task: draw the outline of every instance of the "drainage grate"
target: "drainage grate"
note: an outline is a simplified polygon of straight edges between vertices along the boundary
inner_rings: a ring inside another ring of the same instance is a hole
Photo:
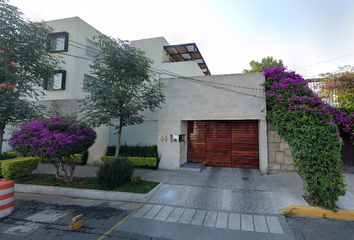
[[[242,180],[249,180],[249,178],[247,177],[242,177]]]

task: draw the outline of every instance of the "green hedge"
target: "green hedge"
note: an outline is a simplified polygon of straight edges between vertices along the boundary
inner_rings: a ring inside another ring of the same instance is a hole
[[[119,156],[134,157],[157,157],[158,155],[157,145],[141,145],[129,146],[125,144],[120,146],[119,152]],[[116,146],[108,146],[105,153],[105,156],[115,156]]]
[[[15,152],[2,152],[4,153],[0,153],[0,160],[14,159],[15,158],[19,157],[19,154]]]
[[[0,164],[1,175],[6,179],[10,180],[17,176],[18,177],[29,175],[31,172],[37,169],[40,162],[40,158],[26,157],[19,157],[21,158],[17,158],[1,161]]]
[[[151,167],[157,166],[157,159],[152,157],[128,157],[128,160],[133,162],[135,166],[153,166]],[[102,162],[113,160],[114,160],[114,156],[102,156],[101,159]]]
[[[87,157],[86,160],[85,162],[85,158],[85,155],[83,154],[74,154],[75,156],[75,162],[77,163],[81,163],[86,162],[87,161]],[[58,161],[55,159],[53,160],[44,158],[40,158],[41,161],[47,162],[51,163],[49,162]],[[73,158],[72,154],[70,157],[71,161]]]

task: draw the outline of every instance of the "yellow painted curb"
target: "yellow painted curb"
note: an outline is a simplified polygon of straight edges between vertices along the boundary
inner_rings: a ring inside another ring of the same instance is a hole
[[[308,206],[295,205],[291,205],[291,206],[284,208],[280,210],[279,211],[281,215],[286,215],[284,214],[288,213],[292,215],[302,216],[319,217],[338,219],[354,220],[354,210],[348,209],[340,209],[335,213],[332,211],[325,208]]]

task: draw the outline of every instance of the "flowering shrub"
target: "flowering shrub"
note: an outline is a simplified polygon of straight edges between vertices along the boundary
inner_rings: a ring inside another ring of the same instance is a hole
[[[354,96],[353,92],[354,88],[354,67],[348,65],[343,67],[339,67],[339,70],[333,73],[319,74],[323,78],[319,84],[317,84],[321,90],[321,94],[323,94],[328,100],[332,100],[336,105],[341,107],[344,106],[354,109]]]
[[[69,164],[70,170],[70,175],[69,180],[72,180],[73,174],[75,167],[75,154],[82,153],[95,143],[96,136],[96,132],[84,123],[72,122],[57,117],[55,118],[40,120],[32,120],[28,123],[21,125],[20,129],[13,134],[10,140],[9,145],[24,156],[33,156],[45,158],[57,168],[56,177],[59,178],[59,166],[65,173],[64,179],[67,180],[67,169]]]
[[[267,111],[267,120],[273,124],[280,136],[284,138],[292,148],[292,155],[299,174],[304,181],[304,187],[307,196],[318,204],[329,208],[335,211],[335,202],[337,202],[339,196],[344,196],[346,191],[341,168],[341,148],[343,143],[340,135],[340,131],[350,132],[353,136],[353,127],[354,119],[353,114],[348,112],[343,108],[335,108],[325,103],[309,89],[308,82],[294,72],[286,72],[284,68],[277,67],[273,68],[264,68],[263,70],[266,80],[264,85],[266,93]]]

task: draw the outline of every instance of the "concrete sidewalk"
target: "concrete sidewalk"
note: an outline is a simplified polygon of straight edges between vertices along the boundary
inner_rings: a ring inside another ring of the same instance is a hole
[[[255,212],[274,213],[282,209],[293,205],[308,206],[307,202],[303,198],[304,192],[302,188],[303,181],[296,172],[289,172],[273,173],[268,175],[262,176],[258,169],[223,168],[217,167],[206,167],[202,172],[186,171],[177,171],[141,169],[136,169],[134,176],[141,176],[143,180],[161,182],[162,185],[156,190],[156,194],[152,195],[150,200],[159,203],[164,203],[160,198],[161,194],[167,189],[172,188],[178,190],[179,194],[184,196],[179,198],[177,205],[183,205],[188,204],[195,207],[200,207],[198,201],[202,201],[206,208],[216,208],[234,210],[240,210],[248,212]],[[344,173],[347,185],[347,193],[344,197],[340,197],[336,205],[342,209],[349,209],[354,210],[354,174]],[[95,167],[88,165],[81,166],[77,164],[75,172],[75,176],[82,177],[91,176],[95,176]],[[51,164],[45,164],[41,163],[38,168],[34,173],[54,173],[55,169]],[[199,195],[192,199],[196,192],[203,192],[203,198],[210,196],[209,200],[201,199]]]

